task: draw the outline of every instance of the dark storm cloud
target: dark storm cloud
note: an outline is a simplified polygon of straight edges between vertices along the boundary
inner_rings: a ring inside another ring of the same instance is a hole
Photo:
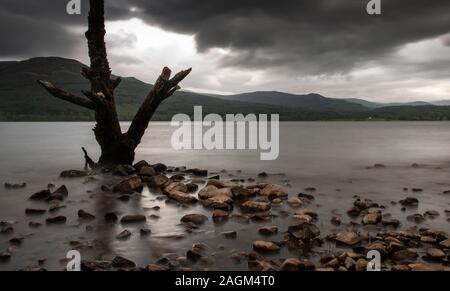
[[[194,35],[200,52],[216,47],[232,49],[232,54],[222,59],[222,66],[253,68],[285,68],[308,74],[337,73],[344,72],[352,68],[358,63],[377,59],[406,43],[437,36],[450,31],[450,0],[382,0],[383,16],[367,16],[365,9],[368,0],[197,0],[106,0],[107,20],[128,19],[132,17],[138,17],[151,24],[176,32]],[[82,0],[83,12],[81,16],[66,15],[65,8],[68,0],[42,0],[38,1],[12,0],[2,0],[0,11],[0,33],[2,37],[0,44],[0,57],[28,57],[46,54],[69,56],[84,43],[83,36],[67,28],[86,25],[88,1]],[[133,6],[136,12],[130,12]],[[448,38],[443,43],[449,44]]]
[[[127,0],[127,2],[140,8],[142,18],[150,23],[159,25],[166,29],[189,34],[195,34],[199,51],[203,51],[213,47],[232,48],[237,53],[223,60],[223,65],[261,68],[283,66],[316,74],[324,72],[330,73],[344,71],[359,63],[379,57],[406,43],[437,36],[450,31],[450,0],[382,0],[382,16],[368,16],[365,9],[368,0],[282,0],[278,1],[254,0],[227,1],[221,0]]]

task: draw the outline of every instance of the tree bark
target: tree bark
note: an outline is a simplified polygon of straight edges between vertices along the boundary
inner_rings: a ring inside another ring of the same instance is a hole
[[[95,112],[96,125],[93,130],[97,141],[101,149],[101,155],[97,164],[105,166],[117,164],[132,164],[135,158],[135,150],[140,143],[150,121],[160,104],[180,89],[179,84],[190,73],[191,69],[182,71],[171,78],[171,70],[165,67],[157,81],[139,109],[127,132],[122,133],[117,113],[114,92],[121,82],[120,78],[112,79],[105,42],[105,33],[104,0],[90,0],[90,8],[88,20],[88,30],[85,35],[87,39],[90,59],[90,68],[82,68],[81,74],[90,81],[91,87],[89,91],[81,91],[86,97],[79,97],[58,88],[51,83],[43,80],[38,81],[47,91],[55,97]],[[84,150],[86,158],[88,153]]]

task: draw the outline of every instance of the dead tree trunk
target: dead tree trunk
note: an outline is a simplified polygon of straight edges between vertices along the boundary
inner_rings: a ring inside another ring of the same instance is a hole
[[[91,87],[89,91],[83,91],[84,97],[79,97],[56,87],[50,82],[42,80],[38,81],[47,91],[55,97],[85,108],[95,112],[96,125],[93,130],[97,141],[101,149],[101,155],[98,163],[104,166],[118,164],[132,164],[135,158],[135,150],[140,143],[151,119],[161,102],[173,95],[180,88],[178,84],[190,73],[191,69],[182,71],[171,78],[171,70],[165,67],[135,116],[128,131],[123,133],[120,126],[117,113],[114,92],[121,82],[120,78],[115,79],[111,78],[111,71],[107,57],[105,42],[104,0],[90,0],[89,27],[85,35],[88,41],[90,68],[82,68],[81,74],[90,81]]]

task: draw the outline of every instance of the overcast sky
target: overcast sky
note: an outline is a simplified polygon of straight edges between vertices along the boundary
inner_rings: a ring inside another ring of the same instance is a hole
[[[193,67],[194,71],[182,84],[184,89],[224,94],[266,90],[274,90],[300,94],[313,92],[335,98],[360,98],[383,102],[450,99],[450,0],[382,0],[382,16],[369,16],[366,12],[367,0],[239,0],[106,0],[107,42],[112,70],[116,75],[133,76],[153,84],[164,65],[176,70]],[[88,63],[86,45],[83,34],[86,29],[88,1],[82,0],[83,13],[79,16],[67,15],[64,8],[69,0],[0,0],[0,60],[19,60],[40,56],[56,56],[72,58]]]

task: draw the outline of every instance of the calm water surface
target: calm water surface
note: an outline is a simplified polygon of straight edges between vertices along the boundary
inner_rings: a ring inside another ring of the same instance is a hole
[[[80,241],[89,246],[81,250],[84,259],[102,258],[107,259],[119,254],[126,256],[142,266],[155,261],[163,253],[183,254],[196,242],[206,243],[212,264],[199,266],[198,269],[227,270],[247,270],[247,263],[237,264],[228,259],[232,249],[250,251],[252,241],[259,237],[257,228],[272,224],[280,226],[280,234],[269,240],[280,241],[291,219],[280,216],[269,222],[244,225],[231,221],[221,225],[214,225],[211,220],[194,233],[187,234],[178,221],[186,213],[203,213],[210,217],[212,213],[200,206],[181,208],[156,199],[158,193],[144,191],[143,198],[124,203],[99,191],[100,184],[95,182],[83,184],[79,181],[58,179],[59,172],[66,169],[80,169],[84,166],[81,146],[86,147],[94,158],[99,154],[92,132],[93,123],[0,123],[0,181],[27,181],[27,188],[18,190],[0,189],[0,221],[17,221],[12,235],[0,235],[0,251],[7,250],[11,237],[26,237],[22,245],[12,249],[13,255],[9,262],[0,262],[0,269],[16,269],[35,264],[41,259],[47,259],[44,267],[50,269],[64,269],[64,256],[72,247],[70,241]],[[441,194],[450,188],[450,122],[296,122],[280,124],[280,158],[275,161],[260,161],[258,151],[173,151],[170,144],[173,128],[167,123],[152,123],[137,153],[137,160],[145,159],[151,163],[162,162],[168,165],[205,168],[213,172],[227,171],[221,178],[256,178],[257,173],[264,171],[277,175],[269,176],[268,181],[285,184],[292,197],[310,186],[317,187],[316,200],[309,207],[319,213],[319,224],[324,236],[330,232],[345,228],[350,219],[345,213],[352,203],[355,195],[372,199],[386,206],[386,212],[402,221],[402,230],[415,225],[404,218],[413,213],[436,209],[441,215],[433,220],[427,220],[422,226],[436,228],[449,232],[450,226],[445,211],[450,209],[450,195]],[[32,193],[46,188],[47,183],[68,186],[70,193],[66,207],[55,214],[68,216],[67,226],[43,226],[37,229],[28,228],[28,221],[44,222],[46,217],[25,217],[24,210],[28,207],[47,207],[26,200]],[[118,241],[114,237],[125,228],[120,225],[104,225],[99,218],[89,223],[79,222],[77,216],[78,209],[84,209],[102,218],[104,213],[114,211],[120,214],[134,214],[159,215],[160,219],[149,219],[146,226],[154,233],[145,239],[138,236],[142,225],[126,227],[134,234],[128,241]],[[389,204],[409,196],[420,198],[419,209],[402,212],[399,207]],[[329,223],[332,213],[342,216],[344,224],[338,229]],[[226,240],[220,233],[231,230],[238,232],[238,240]],[[273,256],[274,260],[297,255],[283,248],[282,253]],[[404,192],[403,187],[425,189],[422,193]],[[282,210],[294,212],[289,206],[284,205],[272,210],[275,214]],[[385,169],[366,169],[376,163],[386,164]],[[161,211],[147,210],[154,206],[161,206]],[[319,255],[312,254],[310,259],[316,261]],[[420,164],[419,168],[412,168],[413,163]]]

